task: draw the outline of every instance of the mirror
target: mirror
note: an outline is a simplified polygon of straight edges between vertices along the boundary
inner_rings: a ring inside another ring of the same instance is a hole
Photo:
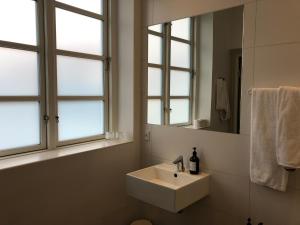
[[[242,64],[243,11],[243,6],[240,6],[193,17],[181,19],[148,27],[148,36],[147,101],[147,124],[182,126],[189,128],[234,133],[239,133],[240,127],[240,111]]]

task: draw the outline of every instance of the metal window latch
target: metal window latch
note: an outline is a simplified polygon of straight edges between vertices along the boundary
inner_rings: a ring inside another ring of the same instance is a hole
[[[44,115],[44,117],[43,117],[45,122],[48,123],[49,119],[50,119],[48,115]]]
[[[110,67],[111,59],[110,57],[107,57],[105,61],[105,71],[109,71]]]
[[[55,116],[56,122],[59,123],[59,116]]]

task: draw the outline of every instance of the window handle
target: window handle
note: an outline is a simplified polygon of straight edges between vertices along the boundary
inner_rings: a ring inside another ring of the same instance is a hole
[[[44,115],[44,117],[43,118],[46,123],[48,123],[49,119],[50,119],[48,115]]]
[[[55,116],[56,122],[59,123],[59,116]]]

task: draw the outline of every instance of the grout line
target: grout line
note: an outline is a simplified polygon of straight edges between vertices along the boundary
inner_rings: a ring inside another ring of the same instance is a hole
[[[205,167],[202,167],[202,169],[209,172],[210,170],[212,173],[216,173],[229,176],[241,178],[246,179],[246,178],[249,179],[250,177],[250,175],[244,175],[236,174],[228,172],[226,172],[218,170]]]
[[[276,46],[289,45],[300,44],[300,41],[288,41],[286,42],[282,42],[270,44],[260,45],[255,45],[255,48],[264,48]]]
[[[251,205],[251,192],[252,194],[251,185],[250,171],[251,165],[251,159],[250,161],[251,155],[250,157],[251,151],[251,145],[250,143],[249,149],[249,177],[248,184],[249,182],[248,195],[248,214],[251,219],[251,214],[252,210]],[[255,87],[255,70],[256,64],[255,66],[256,58],[256,48],[254,48],[253,51],[253,56],[252,61],[253,59],[252,66],[252,87]],[[255,19],[254,36],[254,44],[256,47],[257,25],[257,20],[258,4],[258,0],[256,0],[255,3],[256,4],[255,11]],[[251,143],[251,124],[250,126],[250,141]],[[250,123],[252,123],[251,118],[251,114],[250,117]],[[251,108],[250,106],[250,110],[251,112]]]

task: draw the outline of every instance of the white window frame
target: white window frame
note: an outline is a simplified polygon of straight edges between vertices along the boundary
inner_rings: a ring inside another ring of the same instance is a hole
[[[53,0],[31,0],[36,2],[37,6],[37,28],[38,42],[36,46],[5,41],[0,40],[0,47],[38,52],[39,58],[39,96],[0,96],[0,102],[5,101],[40,101],[40,131],[41,143],[37,145],[9,149],[0,151],[0,157],[40,150],[50,150],[62,146],[75,144],[104,139],[105,133],[109,128],[109,64],[110,60],[109,55],[109,34],[108,19],[109,13],[108,0],[103,0],[103,15],[98,14],[69,5]],[[55,18],[55,7],[82,15],[98,19],[103,21],[103,56],[60,50],[56,49]],[[104,89],[104,93],[103,97],[87,96],[75,96],[57,97],[57,90],[56,67],[56,55],[62,55],[88,59],[94,59],[103,61]],[[60,142],[58,140],[58,127],[57,106],[58,100],[104,100],[104,134],[83,138]],[[19,116],[22,116],[21,111]]]
[[[23,153],[33,151],[44,149],[46,148],[46,124],[44,121],[46,113],[46,105],[45,82],[45,44],[44,40],[43,13],[43,0],[36,0],[36,9],[37,9],[36,13],[37,17],[36,21],[37,25],[37,46],[6,41],[0,40],[0,47],[11,49],[22,50],[34,52],[38,53],[38,58],[39,90],[39,96],[0,96],[0,102],[14,102],[19,101],[23,102],[34,101],[38,101],[40,104],[40,144],[36,145],[23,147],[13,148],[5,150],[0,150],[0,157],[2,156],[11,155],[19,153]],[[22,116],[22,112],[20,112],[20,117]]]

